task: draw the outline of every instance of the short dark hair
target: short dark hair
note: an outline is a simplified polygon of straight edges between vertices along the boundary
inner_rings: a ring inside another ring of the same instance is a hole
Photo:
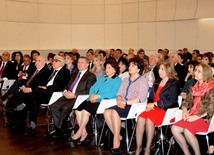
[[[119,69],[118,62],[114,59],[111,59],[107,60],[104,64],[104,68],[106,68],[106,65],[109,64],[116,70],[114,71],[116,71],[114,76],[111,77],[114,78],[119,74]]]
[[[139,74],[142,75],[144,68],[144,64],[143,60],[138,57],[134,57],[136,58],[132,58],[129,60],[129,64],[132,63],[138,67],[139,70],[140,68]]]
[[[105,58],[106,56],[107,55],[105,51],[101,50],[97,53],[100,54],[102,54]]]

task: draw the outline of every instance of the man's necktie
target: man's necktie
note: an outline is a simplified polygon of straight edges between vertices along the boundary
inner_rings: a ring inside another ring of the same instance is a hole
[[[5,65],[5,63],[3,63],[3,64],[0,71],[0,76],[1,78]]]
[[[48,81],[52,80],[54,76],[55,76],[58,71],[59,70],[54,70],[53,72],[48,79]]]
[[[69,88],[69,89],[72,93],[74,87],[79,79],[81,74],[81,72],[79,72],[76,77],[75,80],[74,80]]]
[[[34,79],[38,72],[38,71],[37,69],[28,81],[26,85],[26,87],[29,87],[32,80]]]
[[[26,70],[27,66],[24,66],[23,71],[24,73]],[[19,78],[19,80],[23,80],[22,79],[24,75],[21,75]]]

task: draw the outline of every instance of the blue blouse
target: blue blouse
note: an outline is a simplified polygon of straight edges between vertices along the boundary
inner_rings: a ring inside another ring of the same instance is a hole
[[[101,76],[91,88],[90,87],[89,95],[90,97],[90,94],[96,94],[100,95],[100,98],[95,102],[101,102],[102,99],[107,98],[111,99],[112,98],[116,98],[116,95],[120,86],[122,82],[121,78],[117,77],[113,78],[109,78],[106,76]],[[89,101],[89,97],[87,100]]]

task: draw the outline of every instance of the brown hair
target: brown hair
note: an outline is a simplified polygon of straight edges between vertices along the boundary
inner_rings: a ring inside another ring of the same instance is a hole
[[[178,80],[177,72],[175,71],[174,67],[174,63],[172,63],[172,62],[168,60],[163,60],[165,61],[162,61],[158,64],[160,65],[158,66],[163,65],[166,71],[167,75],[169,78]]]

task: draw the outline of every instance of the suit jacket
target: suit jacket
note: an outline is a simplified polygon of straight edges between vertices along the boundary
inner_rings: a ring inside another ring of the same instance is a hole
[[[32,75],[34,73],[36,69],[35,64],[30,63],[29,67],[28,68],[25,72],[26,72],[28,76],[27,77],[30,75]],[[24,65],[21,65],[18,70],[18,73],[20,71],[24,71]],[[18,75],[17,74],[17,76],[18,76]]]
[[[68,83],[68,82],[70,78],[70,73],[68,69],[64,67],[62,67],[58,72],[55,77],[52,85],[48,86],[47,85],[47,90],[52,92],[63,91],[63,90]]]
[[[178,62],[175,66],[175,70],[177,73],[179,79],[180,85],[181,90],[184,86],[185,82],[185,78],[187,74],[188,71],[186,66],[182,65],[181,66]]]
[[[89,91],[91,87],[96,81],[96,76],[92,73],[91,73],[88,71],[87,70],[80,80],[77,86],[75,94],[77,98],[78,95],[82,95],[89,94]],[[69,88],[72,83],[76,77],[78,73],[79,72],[75,72],[71,74],[71,78],[67,86],[66,85],[66,90],[69,90]]]
[[[37,74],[30,83],[30,86],[33,90],[33,88],[37,88],[39,86],[43,86],[47,85],[48,79],[48,78],[50,75],[51,74],[49,69],[48,68],[46,64]],[[32,75],[29,75],[27,81],[32,77],[30,76],[34,76],[33,75],[35,71],[30,74]]]
[[[180,94],[179,83],[178,81],[173,79],[169,79],[165,85],[161,90],[159,96],[160,99],[157,102],[158,107],[163,108],[165,110],[169,109],[167,108],[178,107],[178,95]],[[148,103],[154,102],[154,97],[157,90],[161,81],[161,79],[159,79],[155,81],[153,85],[153,90],[150,94],[148,99]]]
[[[155,77],[155,81],[156,80],[160,78],[158,71],[158,66],[157,65],[153,68],[152,72],[153,71]]]
[[[13,63],[9,61],[8,61],[4,68],[3,72],[1,77],[3,78],[7,77],[5,78],[12,79],[17,79],[16,70],[16,66],[13,64],[15,63]],[[2,63],[3,62],[0,62],[0,67]]]

